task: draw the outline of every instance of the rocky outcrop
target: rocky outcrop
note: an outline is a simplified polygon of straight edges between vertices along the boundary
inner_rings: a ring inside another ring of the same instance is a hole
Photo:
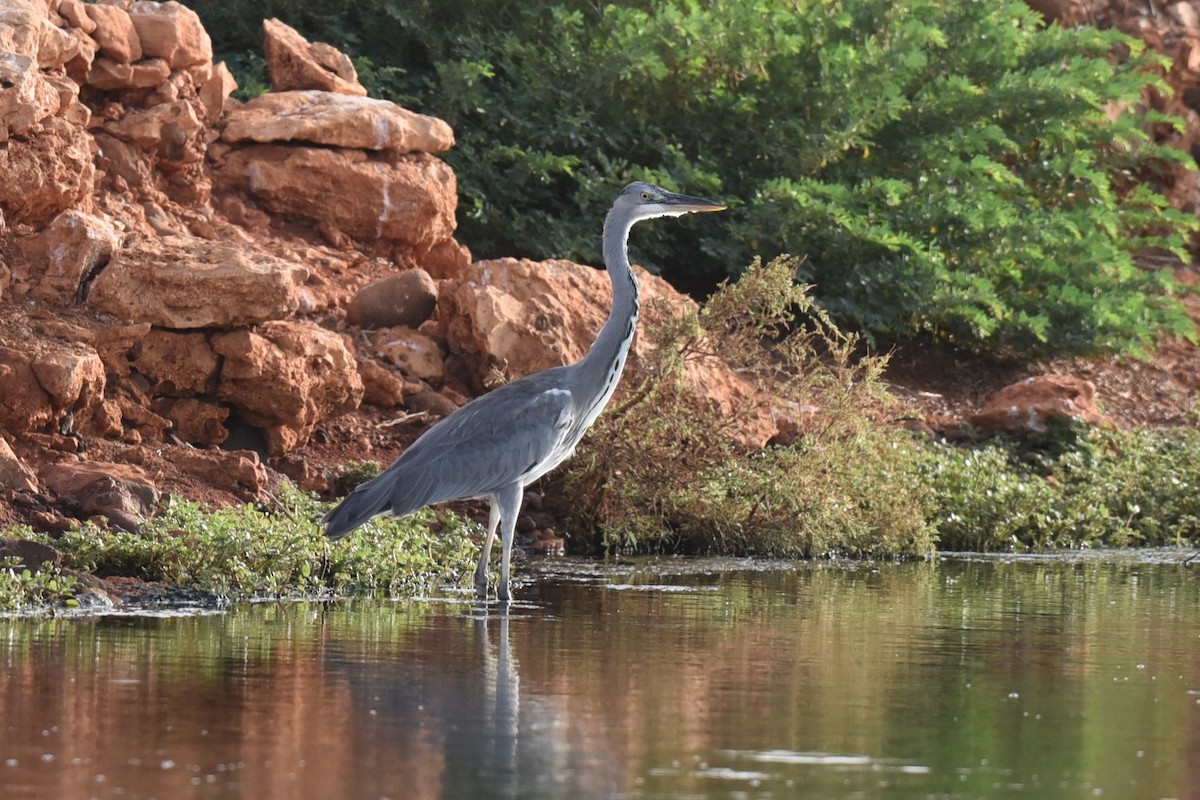
[[[269,454],[281,454],[306,441],[314,426],[320,421],[356,409],[362,398],[363,387],[353,354],[339,335],[311,323],[296,321],[279,321],[264,324],[256,329],[218,334],[212,337],[212,349],[223,359],[217,397],[237,407],[244,420],[267,431]]]
[[[359,407],[365,391],[359,364],[367,365],[373,400],[393,406],[430,386],[406,379],[409,362],[359,353],[337,329],[344,324],[341,309],[368,283],[356,306],[356,320],[386,331],[397,324],[421,325],[435,310],[437,285],[424,271],[400,271],[426,255],[441,276],[463,268],[470,256],[453,238],[456,190],[453,172],[433,155],[454,145],[451,128],[439,120],[366,97],[348,58],[327,45],[308,43],[281,22],[265,23],[269,69],[277,91],[242,104],[230,98],[236,87],[229,69],[213,62],[212,43],[197,14],[179,3],[0,0],[0,432],[0,482],[7,491],[62,493],[39,464],[98,464],[113,486],[92,493],[112,501],[114,524],[128,525],[143,512],[121,507],[121,483],[100,455],[148,463],[167,484],[256,493],[270,480],[258,457],[194,449],[251,445],[274,457],[303,446],[317,427]],[[440,382],[442,349],[426,342],[439,364],[426,357],[411,372]],[[72,514],[91,513],[100,506],[75,503]],[[177,484],[171,476],[181,471],[193,477]],[[407,297],[405,310],[385,307]]]
[[[356,70],[347,56],[331,46],[323,43],[310,43],[291,27],[276,19],[264,20],[266,58],[273,92],[282,92],[297,89],[314,89],[349,95],[365,96],[367,92],[358,81]]]
[[[414,152],[435,153],[450,149],[454,143],[453,131],[446,123],[436,118],[412,112],[386,101],[313,90],[266,93],[231,110],[226,116],[221,133],[222,142],[234,143],[245,142],[268,143],[294,142],[373,151],[388,151],[401,154]]]
[[[476,389],[488,385],[497,371],[510,380],[581,359],[605,322],[611,302],[611,284],[605,272],[564,261],[533,262],[528,260],[502,259],[475,263],[448,293],[440,310],[448,345],[465,361]],[[694,391],[719,405],[729,421],[731,434],[748,447],[762,447],[776,432],[769,406],[756,390],[718,358],[704,358],[689,362],[684,376]],[[645,318],[635,338],[624,384],[629,385],[639,380],[638,362],[658,345],[646,332],[671,315],[695,308],[695,302],[673,290],[663,279],[636,268]]]
[[[219,188],[244,193],[261,207],[279,215],[301,219],[363,241],[391,243],[417,259],[454,235],[457,194],[455,175],[444,162],[422,153],[373,155],[362,150],[330,149],[321,147],[256,144],[229,150],[216,150],[213,157]]]
[[[86,299],[89,306],[128,322],[144,322],[170,329],[189,329],[242,326],[289,317],[299,308],[301,287],[308,274],[304,268],[246,245],[238,246],[191,237],[169,236],[144,241],[116,252],[93,283]]]
[[[1028,378],[1003,388],[992,397],[979,412],[969,417],[968,422],[981,431],[1044,434],[1050,431],[1052,425],[1077,420],[1093,424],[1104,424],[1110,422],[1099,410],[1096,403],[1096,387],[1092,382],[1072,376],[1060,375],[1042,375]]]

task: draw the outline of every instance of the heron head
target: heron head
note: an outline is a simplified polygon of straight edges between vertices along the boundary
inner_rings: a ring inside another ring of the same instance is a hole
[[[630,215],[636,220],[667,216],[680,216],[684,214],[720,211],[727,207],[723,204],[705,199],[670,192],[655,185],[643,182],[634,182],[627,185],[618,196],[617,204],[627,206]]]

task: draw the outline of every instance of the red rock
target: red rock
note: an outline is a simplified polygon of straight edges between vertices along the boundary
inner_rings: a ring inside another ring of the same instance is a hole
[[[358,81],[357,73],[350,59],[332,46],[322,43],[310,43],[292,28],[277,19],[267,19],[263,21],[264,33],[264,48],[272,90],[277,92],[314,89],[364,97],[367,93]]]
[[[53,341],[38,343],[31,360],[31,367],[40,385],[50,398],[51,406],[57,413],[72,409],[81,418],[90,414],[92,409],[103,400],[106,378],[102,362],[94,349],[86,344]]]
[[[222,140],[231,143],[248,141],[262,143],[285,142],[309,143],[336,147],[391,151],[399,153],[416,152],[432,153],[447,150],[454,145],[454,135],[449,125],[439,119],[409,111],[388,101],[322,91],[309,90],[265,93],[230,111],[221,134]]]
[[[25,254],[36,264],[45,264],[45,270],[40,279],[37,291],[38,298],[62,305],[73,304],[79,294],[81,285],[97,266],[109,260],[119,245],[121,237],[115,221],[75,210],[67,210],[58,215],[33,241]]]
[[[41,121],[58,113],[60,100],[57,90],[44,79],[33,58],[20,54],[0,52],[0,144],[11,137],[25,134]]]
[[[131,366],[154,382],[153,393],[174,396],[211,393],[216,391],[219,366],[219,360],[204,333],[183,333],[154,328],[142,339],[140,351]]]
[[[79,54],[81,46],[81,40],[71,33],[51,24],[43,24],[40,29],[37,53],[37,65],[44,70],[55,70],[61,68]]]
[[[93,33],[97,24],[87,15],[86,6],[83,0],[60,0],[58,12],[72,28],[76,28],[87,34]]]
[[[70,411],[81,424],[89,420],[103,399],[105,376],[98,354],[87,345],[49,340],[34,340],[22,348],[0,347],[0,427],[10,431],[26,431],[38,429],[57,421],[66,412]]]
[[[252,451],[201,450],[187,447],[164,448],[164,455],[178,467],[212,485],[225,488],[248,490],[256,494],[266,487],[268,480],[266,471],[257,454]]]
[[[84,7],[88,15],[97,26],[91,35],[98,45],[101,53],[115,61],[129,63],[142,59],[142,50],[141,43],[129,14],[125,9],[113,5],[89,4]]]
[[[158,58],[146,59],[132,64],[119,62],[105,57],[94,58],[86,77],[87,84],[102,91],[136,89],[156,87],[170,77],[170,67],[164,59]]]
[[[363,387],[353,355],[339,335],[311,323],[299,321],[277,321],[263,324],[256,329],[214,334],[211,340],[214,350],[224,359],[217,396],[236,407],[246,423],[266,429],[271,455],[287,452],[304,443],[315,425],[324,420],[357,408],[362,399]]]
[[[3,0],[0,4],[0,53],[22,56],[32,60],[37,59],[40,37],[40,29],[46,22],[44,10],[35,7],[33,3],[16,0]]]
[[[437,341],[408,327],[398,326],[373,331],[369,338],[370,343],[369,352],[397,367],[403,375],[411,380],[424,381],[434,386],[439,386],[445,378],[445,354]]]
[[[219,446],[230,436],[226,424],[231,412],[228,408],[218,404],[190,397],[181,398],[162,398],[154,402],[152,407],[156,413],[170,421],[172,425],[170,432],[180,440],[199,447]]]
[[[58,213],[73,207],[88,210],[87,198],[92,194],[95,173],[92,154],[92,140],[85,130],[58,117],[48,117],[42,121],[39,130],[27,138],[13,139],[0,149],[0,210],[9,225],[24,223],[40,228],[49,223]]]
[[[111,134],[134,145],[143,150],[157,153],[169,161],[183,161],[190,151],[193,160],[199,160],[202,156],[198,149],[188,150],[184,145],[204,129],[194,106],[187,99],[156,105],[148,109],[128,113],[122,119],[104,124],[104,129]]]
[[[0,487],[12,491],[23,491],[32,492],[38,490],[37,474],[14,453],[6,439],[0,436]]]
[[[143,470],[132,465],[98,461],[75,461],[50,464],[41,469],[40,477],[48,487],[59,496],[70,496],[77,499],[85,516],[100,513],[110,516],[117,512],[140,519],[150,516],[157,510],[160,498],[159,490]]]
[[[364,387],[363,402],[383,408],[391,408],[404,404],[404,381],[373,359],[361,358],[358,361],[358,371]]]
[[[1007,432],[1046,433],[1054,421],[1081,420],[1095,425],[1111,422],[1097,409],[1095,398],[1096,388],[1093,382],[1071,376],[1055,375],[1044,375],[1029,378],[1003,388],[992,397],[978,413],[968,417],[968,422],[980,430],[991,432],[1003,431]]]
[[[136,246],[118,251],[93,285],[87,304],[130,322],[148,322],[161,327],[179,329],[240,326],[291,315],[298,308],[300,287],[308,272],[302,267],[248,247],[187,237],[168,236],[155,240],[144,240]]]
[[[275,213],[299,217],[333,227],[361,241],[386,240],[398,243],[420,254],[454,235],[457,191],[454,173],[444,162],[425,154],[372,156],[362,151],[279,145],[247,145],[226,152],[217,165],[216,179],[218,187],[246,192],[262,207]]]
[[[436,244],[420,257],[420,266],[434,278],[440,281],[445,280],[458,281],[470,266],[472,262],[471,252],[468,248],[452,239],[444,239]]]
[[[225,63],[221,62],[214,66],[208,78],[201,83],[198,92],[198,96],[205,110],[205,118],[211,124],[221,119],[230,97],[237,87],[236,81]]]
[[[129,8],[129,17],[136,32],[145,56],[165,59],[172,69],[181,69],[186,67],[211,63],[213,58],[212,43],[197,14],[174,0],[163,2],[148,2],[144,0],[132,4]]]

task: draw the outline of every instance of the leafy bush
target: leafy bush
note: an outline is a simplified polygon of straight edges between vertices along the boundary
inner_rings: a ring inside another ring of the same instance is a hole
[[[457,581],[470,573],[475,550],[468,526],[456,518],[428,510],[400,520],[380,519],[332,547],[319,532],[317,524],[324,510],[312,497],[288,487],[279,495],[277,507],[267,509],[249,505],[209,510],[191,501],[174,499],[136,533],[100,529],[90,522],[57,538],[35,537],[59,549],[74,568],[105,575],[123,575],[234,597],[362,593],[413,593],[438,582]]]
[[[831,4],[696,3],[671,0],[616,4],[459,0],[434,4],[249,2],[193,2],[224,49],[257,47],[256,19],[272,14],[360,56],[360,66],[387,65],[372,89],[450,121],[459,145],[446,156],[459,174],[461,238],[479,254],[598,260],[596,222],[623,181],[642,177],[730,202],[729,228],[662,226],[637,232],[641,257],[686,286],[736,272],[756,254],[805,254],[799,276],[837,319],[884,337],[933,336],[961,347],[1036,350],[1136,349],[1150,343],[1158,330],[1191,335],[1168,273],[1138,270],[1132,256],[1148,246],[1177,249],[1194,219],[1167,209],[1162,198],[1137,183],[1184,154],[1150,143],[1143,130],[1159,117],[1136,108],[1159,60],[1119,33],[1046,26],[1023,2],[945,3],[934,0],[847,0]],[[1128,107],[1114,122],[1107,111]]]
[[[722,286],[702,309],[673,315],[656,330],[657,349],[643,369],[643,380],[601,417],[565,471],[575,530],[601,530],[601,546],[614,550],[710,552],[787,556],[841,554],[891,556],[923,554],[932,544],[922,516],[921,490],[911,471],[896,468],[908,463],[907,444],[873,421],[887,399],[879,380],[883,359],[855,357],[857,338],[842,334],[793,280],[795,260],[779,259],[764,267],[756,263],[735,284]],[[741,451],[727,432],[742,410],[724,409],[697,396],[683,381],[689,366],[716,355],[727,361],[753,385],[764,387],[808,419],[794,444],[755,452]],[[812,320],[808,327],[797,328],[800,315]]]
[[[22,563],[13,555],[0,560],[0,611],[10,611],[29,607],[51,605],[60,603],[66,606],[78,605],[73,596],[77,582],[73,576],[65,575],[50,562],[45,562],[36,570]],[[29,533],[25,530],[15,532],[18,536]]]
[[[926,504],[942,550],[1015,551],[1098,546],[1179,545],[1200,540],[1200,431],[1189,429],[1122,431],[1086,428],[1068,445],[1040,452],[1014,441],[1002,440],[973,448],[930,447],[922,457],[918,472],[929,489]]]

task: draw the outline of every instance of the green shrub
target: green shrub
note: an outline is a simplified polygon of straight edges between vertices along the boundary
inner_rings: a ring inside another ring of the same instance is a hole
[[[1179,545],[1198,541],[1200,531],[1200,431],[1188,429],[1117,431],[1104,429],[1082,429],[1073,441],[1041,452],[1013,440],[1000,440],[969,449],[932,445],[920,460],[919,475],[928,488],[927,513],[938,534],[938,547],[949,550],[1016,551],[1099,546]]]
[[[602,416],[564,472],[574,531],[601,531],[600,545],[610,550],[727,553],[783,556],[868,555],[892,557],[927,553],[932,543],[922,516],[921,488],[908,464],[907,443],[874,420],[887,398],[879,380],[883,359],[855,357],[858,341],[841,333],[792,279],[796,262],[780,258],[766,267],[754,263],[737,283],[721,287],[701,310],[673,315],[654,332],[659,345],[643,368],[643,380]],[[684,380],[688,367],[715,355],[727,361],[753,386],[766,388],[799,416],[809,417],[795,443],[762,451],[740,449],[729,437],[729,428],[746,409],[722,408],[697,396]],[[797,327],[800,315],[811,321],[808,327]]]
[[[269,13],[359,56],[374,90],[446,119],[455,127],[459,145],[445,156],[458,171],[461,237],[477,254],[598,260],[596,225],[622,182],[639,177],[730,202],[727,227],[683,224],[637,231],[639,256],[690,287],[739,270],[756,254],[805,254],[798,276],[837,319],[886,338],[926,335],[965,348],[1007,347],[1014,351],[1134,349],[1148,345],[1157,331],[1192,334],[1168,272],[1143,272],[1132,257],[1147,246],[1178,250],[1193,218],[1173,211],[1139,182],[1185,154],[1149,142],[1144,129],[1160,118],[1139,109],[1143,85],[1154,82],[1161,61],[1119,33],[1047,26],[1023,3],[850,0],[831,3],[703,3],[672,0],[616,4],[459,0],[435,4],[240,2],[195,2],[222,48],[257,48],[257,19]],[[1127,107],[1114,123],[1106,111]]]
[[[468,525],[453,517],[428,510],[400,520],[381,518],[336,545],[329,545],[316,526],[325,508],[308,495],[286,486],[273,507],[245,506],[207,509],[192,501],[173,499],[136,533],[101,529],[89,522],[56,538],[34,537],[60,550],[71,567],[98,574],[127,576],[233,597],[365,593],[414,593],[439,582],[458,581],[470,572],[475,551]]]
[[[60,604],[70,607],[78,604],[73,597],[77,584],[76,578],[66,574],[49,562],[45,562],[36,570],[21,562],[13,555],[0,560],[0,611],[10,611],[28,608]],[[8,532],[12,537],[27,538],[30,532],[27,528]]]

